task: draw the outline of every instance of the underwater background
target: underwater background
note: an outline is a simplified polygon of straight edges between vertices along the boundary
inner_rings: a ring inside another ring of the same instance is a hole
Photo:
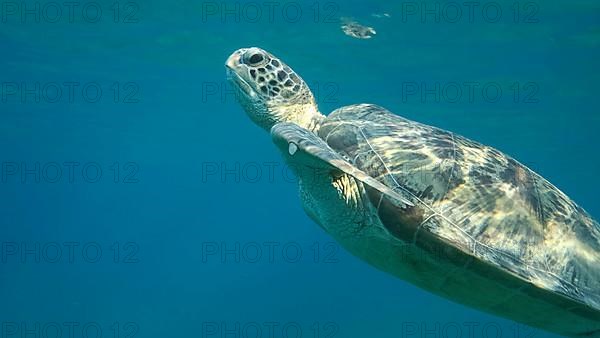
[[[549,337],[553,335],[464,307],[428,293],[384,273],[348,254],[302,212],[296,183],[266,133],[248,120],[226,81],[223,64],[232,51],[242,47],[260,46],[287,62],[311,86],[323,113],[354,103],[377,103],[404,117],[453,131],[506,152],[544,176],[596,217],[600,217],[599,180],[600,2],[591,0],[559,1],[497,1],[464,3],[444,1],[304,1],[300,2],[168,1],[86,1],[69,5],[57,1],[1,1],[0,21],[0,242],[0,337]],[[346,36],[339,26],[350,19],[378,31],[370,40]]]

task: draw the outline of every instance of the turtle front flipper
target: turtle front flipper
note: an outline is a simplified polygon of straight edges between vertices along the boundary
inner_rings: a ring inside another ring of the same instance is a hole
[[[271,134],[274,142],[282,152],[287,163],[300,179],[306,182],[309,180],[314,181],[318,181],[327,178],[333,182],[344,174],[351,176],[368,187],[379,191],[382,195],[394,200],[400,205],[414,206],[414,203],[407,198],[383,184],[348,162],[336,152],[329,147],[326,142],[313,133],[293,123],[278,123],[271,130]]]

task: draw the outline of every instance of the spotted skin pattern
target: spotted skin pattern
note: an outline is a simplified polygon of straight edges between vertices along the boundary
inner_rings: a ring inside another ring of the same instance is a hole
[[[242,61],[248,66],[248,74],[251,79],[256,82],[261,93],[275,99],[279,98],[284,100],[292,98],[300,92],[304,85],[303,81],[299,78],[293,70],[268,53],[260,50],[260,52],[244,54]]]
[[[600,311],[600,225],[563,193],[535,172],[495,149],[485,146],[449,132],[404,119],[378,106],[363,104],[340,108],[328,116],[317,133],[335,151],[352,164],[416,204],[412,211],[405,211],[402,227],[396,226],[398,213],[387,213],[377,204],[382,224],[394,235],[405,240],[414,241],[425,233],[434,235],[465,253],[506,271],[542,289],[554,292]],[[405,228],[412,224],[414,231],[407,233]],[[382,203],[377,198],[372,198],[373,204]]]

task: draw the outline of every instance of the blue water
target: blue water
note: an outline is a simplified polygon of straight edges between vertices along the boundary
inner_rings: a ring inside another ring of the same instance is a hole
[[[271,337],[297,337],[363,337],[548,337],[552,335],[458,305],[420,290],[371,267],[339,248],[301,209],[295,183],[267,134],[250,122],[229,91],[222,63],[238,47],[259,46],[281,57],[314,88],[322,112],[327,113],[340,106],[363,102],[377,103],[405,117],[450,130],[501,149],[545,176],[593,215],[600,216],[598,171],[600,63],[600,5],[595,0],[518,2],[518,16],[512,1],[493,2],[503,10],[497,23],[492,9],[485,16],[476,8],[471,21],[465,6],[459,20],[445,2],[437,2],[446,17],[413,14],[414,6],[435,6],[436,2],[358,1],[278,3],[272,13],[264,2],[147,1],[130,3],[94,2],[103,10],[97,23],[93,7],[85,16],[76,8],[71,21],[63,4],[63,17],[53,24],[54,7],[36,17],[22,8],[35,9],[36,2],[1,2],[0,32],[2,97],[0,104],[0,159],[2,166],[0,189],[0,305],[1,337],[73,337],[147,337]],[[374,38],[362,41],[342,34],[339,17],[350,17],[377,30]],[[466,90],[465,82],[482,86],[503,90],[498,100],[486,99],[477,88],[471,101],[465,91],[457,101],[454,89]],[[51,2],[37,2],[41,10]]]

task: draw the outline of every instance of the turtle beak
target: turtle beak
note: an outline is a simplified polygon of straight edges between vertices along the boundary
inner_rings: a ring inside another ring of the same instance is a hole
[[[228,58],[225,64],[225,67],[232,70],[236,68],[239,64],[240,57],[238,54],[234,53]]]
[[[226,73],[227,79],[244,92],[248,96],[252,99],[256,99],[257,95],[253,88],[244,77],[241,73],[247,72],[244,65],[241,62],[242,55],[246,52],[247,48],[243,48],[237,50],[230,55],[227,59],[225,63]]]
[[[234,70],[240,65],[241,56],[242,56],[246,49],[238,49],[230,55],[227,59],[225,63],[225,67],[229,69]]]
[[[226,72],[227,76],[228,79],[231,80],[235,78],[240,78],[237,74],[236,70],[240,63],[241,54],[240,50],[237,50],[228,57],[225,63]]]

